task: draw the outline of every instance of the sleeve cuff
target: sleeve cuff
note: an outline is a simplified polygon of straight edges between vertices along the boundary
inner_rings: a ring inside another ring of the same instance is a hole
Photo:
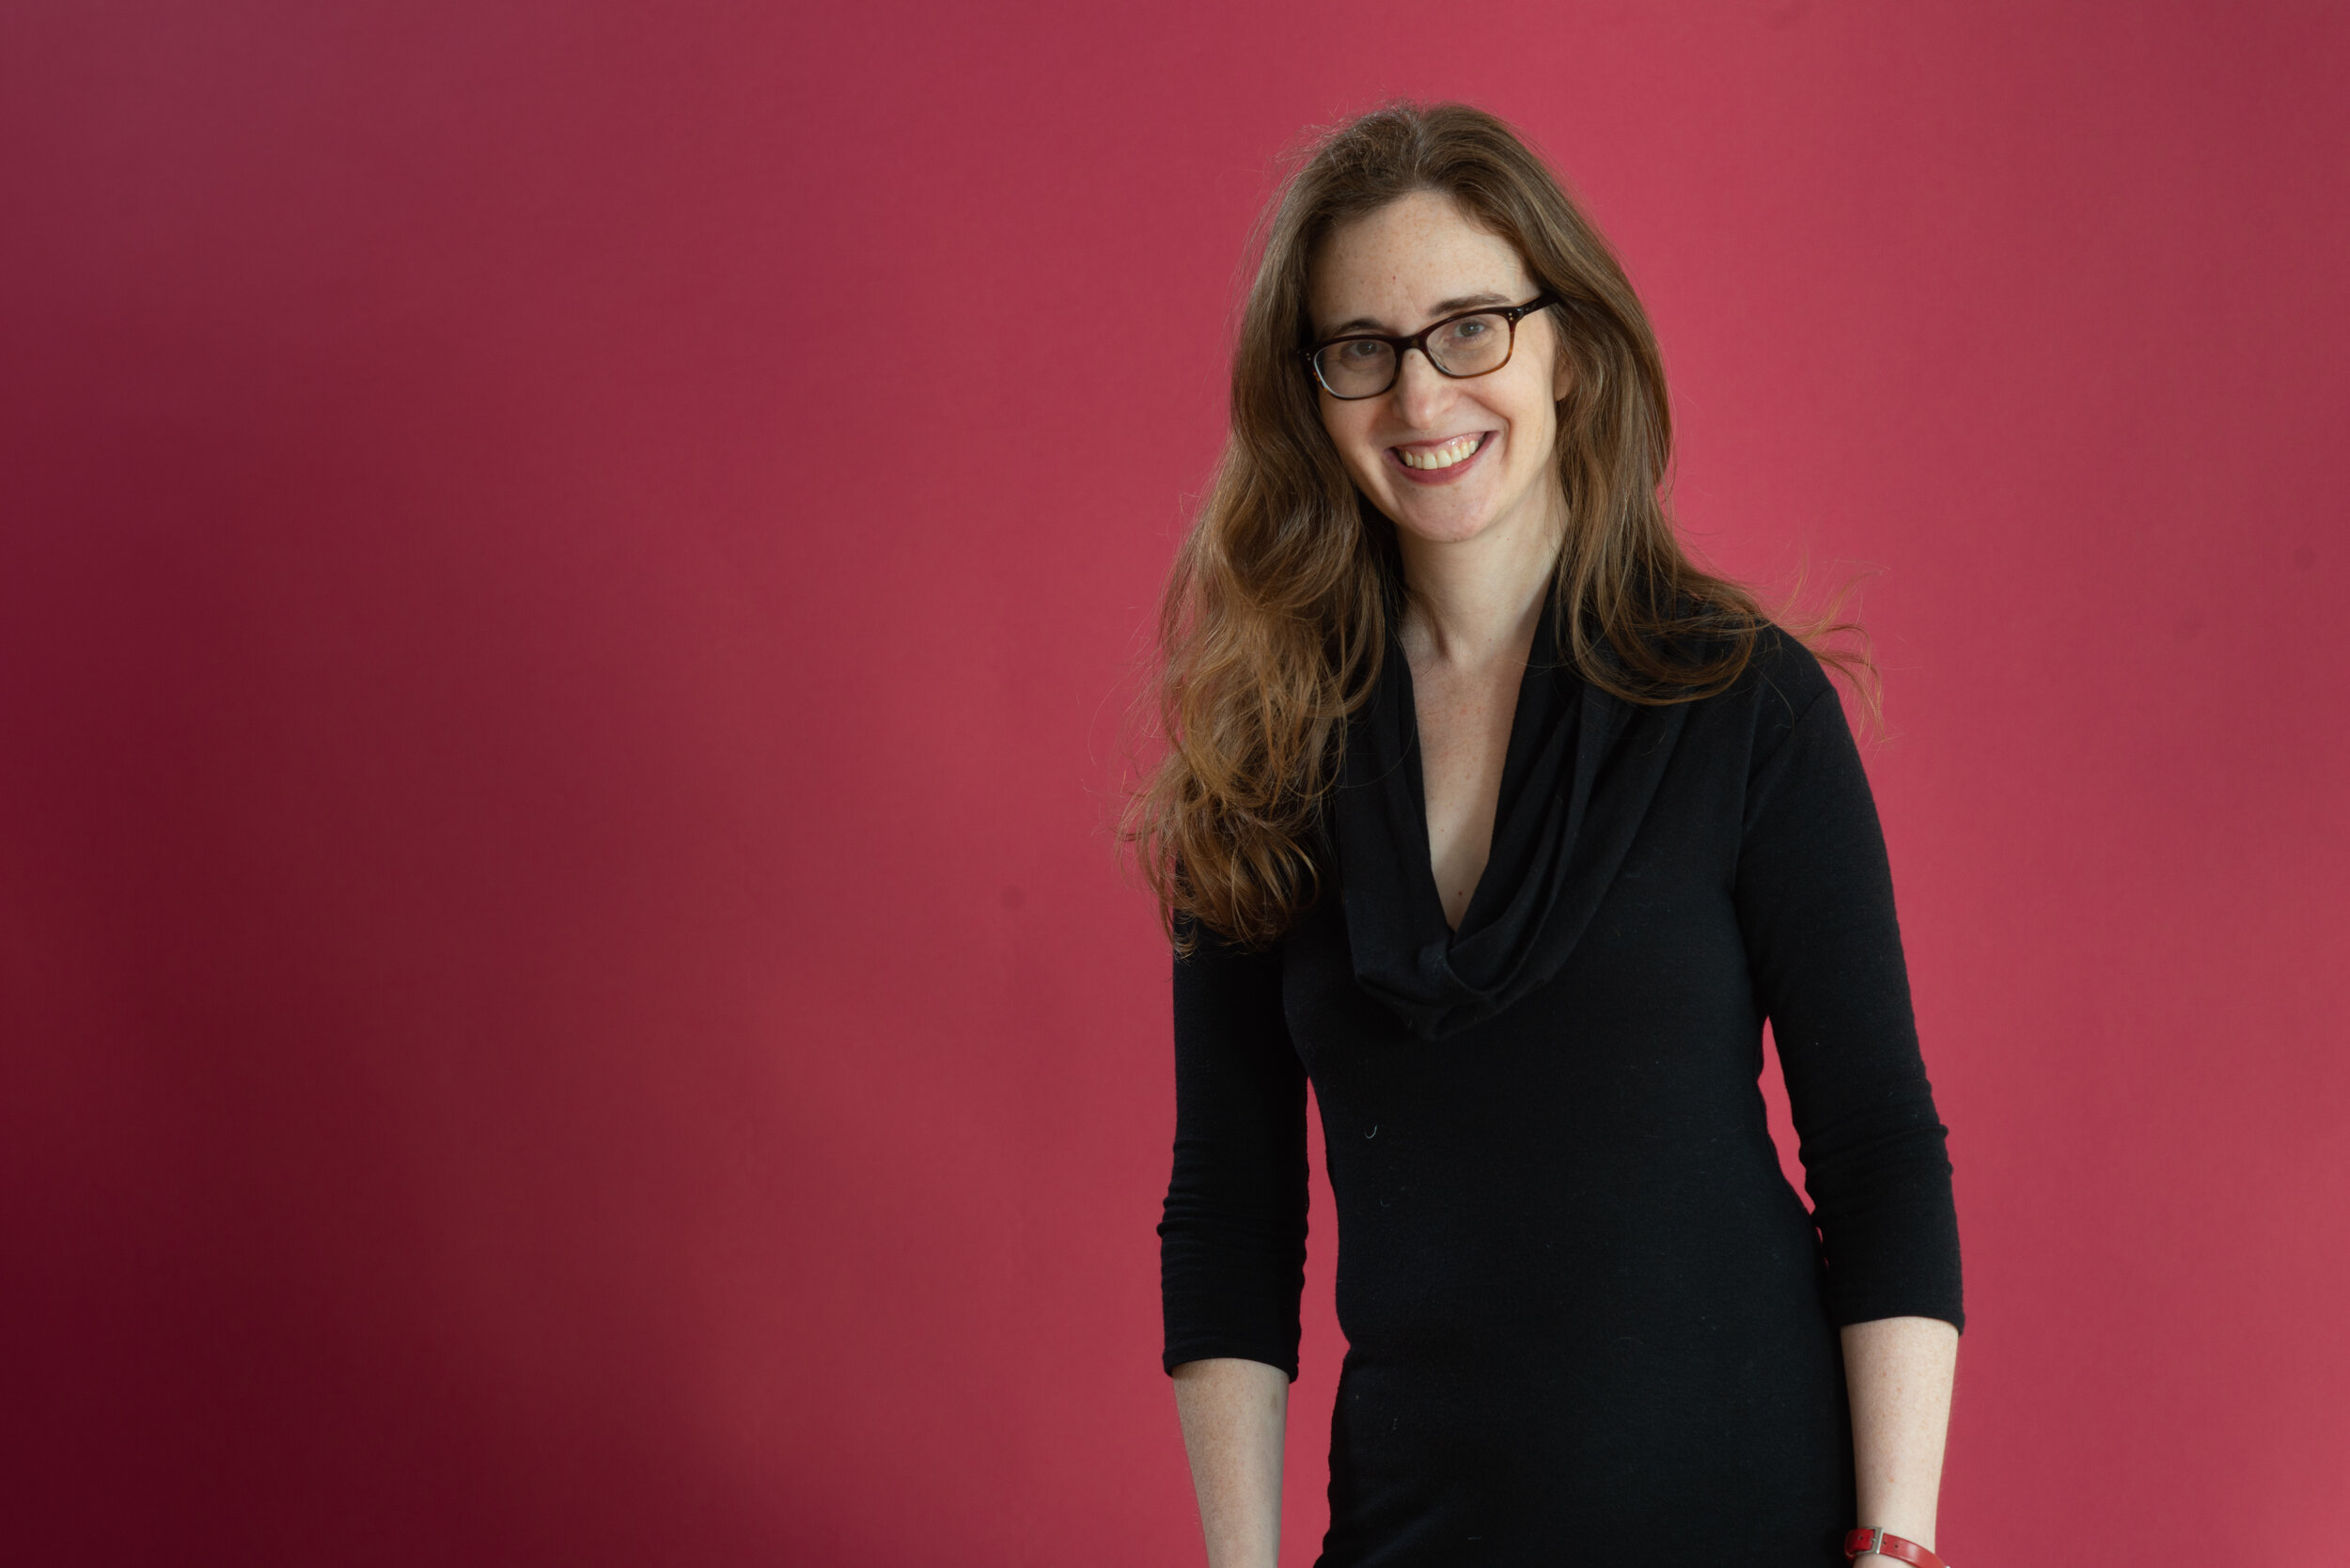
[[[1178,1366],[1196,1360],[1225,1357],[1256,1361],[1281,1371],[1292,1383],[1298,1377],[1298,1358],[1293,1348],[1285,1356],[1265,1345],[1222,1338],[1198,1338],[1167,1344],[1163,1353],[1163,1370],[1170,1376]]]

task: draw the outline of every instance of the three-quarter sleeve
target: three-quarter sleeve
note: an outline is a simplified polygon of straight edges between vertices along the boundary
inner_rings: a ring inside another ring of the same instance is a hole
[[[1790,702],[1769,694],[1747,792],[1735,894],[1753,980],[1776,1040],[1827,1269],[1827,1305],[1838,1325],[1909,1314],[1963,1325],[1960,1253],[1946,1139],[1920,1057],[1882,831],[1860,760],[1836,694],[1812,666]]]
[[[1202,931],[1194,954],[1175,958],[1172,987],[1177,1113],[1172,1171],[1160,1226],[1165,1369],[1193,1360],[1226,1356],[1258,1360],[1297,1376],[1307,1216],[1306,1078],[1282,1014],[1280,952],[1239,950]]]

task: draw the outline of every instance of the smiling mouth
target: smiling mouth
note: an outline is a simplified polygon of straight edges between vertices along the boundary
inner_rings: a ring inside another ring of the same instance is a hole
[[[1457,437],[1434,445],[1390,447],[1402,464],[1421,471],[1442,470],[1458,464],[1479,452],[1490,432],[1480,432]]]

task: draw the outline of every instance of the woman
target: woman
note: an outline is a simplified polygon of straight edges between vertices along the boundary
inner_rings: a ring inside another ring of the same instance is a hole
[[[1382,109],[1325,138],[1279,196],[1242,324],[1227,460],[1171,581],[1165,618],[1167,756],[1130,823],[1173,933],[1179,1130],[1162,1234],[1167,1351],[1214,1568],[1276,1561],[1286,1384],[1295,1375],[1306,1217],[1305,1085],[1314,1084],[1340,1217],[1339,1313],[1349,1343],[1334,1415],[1325,1564],[1827,1562],[1868,1551],[1929,1563],[1961,1303],[1950,1165],[1917,1046],[1881,833],[1841,707],[1813,653],[1684,555],[1662,506],[1669,422],[1654,339],[1619,264],[1538,159],[1491,116],[1445,105]],[[1780,1177],[1758,1087],[1765,1018],[1781,1057],[1815,1212]]]

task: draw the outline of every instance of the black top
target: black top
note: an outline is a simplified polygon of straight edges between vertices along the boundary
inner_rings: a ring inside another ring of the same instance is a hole
[[[1333,1418],[1326,1568],[1358,1564],[1732,1562],[1756,1568],[1843,1561],[1837,1541],[1858,1521],[1838,1325],[1902,1314],[1963,1322],[1950,1164],[1918,1048],[1881,830],[1841,704],[1814,658],[1775,629],[1732,690],[1698,702],[1654,707],[1616,700],[1550,662],[1547,628],[1512,717],[1490,860],[1457,933],[1447,929],[1430,862],[1409,666],[1391,641],[1374,699],[1353,722],[1326,823],[1338,883],[1272,952],[1246,952],[1209,938],[1173,971],[1179,1123],[1161,1238],[1167,1364],[1238,1356],[1296,1372],[1307,1201],[1306,1082],[1315,1087],[1340,1227],[1337,1309],[1349,1344]],[[1780,1175],[1758,1085],[1765,1017],[1778,1044],[1813,1211]]]

